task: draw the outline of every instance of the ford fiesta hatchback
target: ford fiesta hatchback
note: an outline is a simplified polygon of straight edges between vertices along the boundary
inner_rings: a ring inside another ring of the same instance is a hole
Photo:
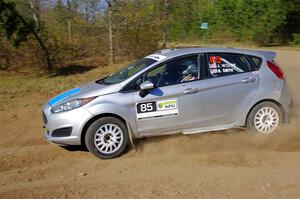
[[[60,94],[49,101],[43,106],[43,119],[46,130],[44,139],[59,145],[86,145],[89,151],[98,157],[105,159],[117,157],[123,153],[132,139],[144,137],[179,133],[188,134],[226,129],[238,127],[246,127],[252,131],[264,134],[272,133],[283,123],[287,121],[288,107],[291,101],[285,84],[284,75],[274,60],[276,53],[268,51],[260,51],[224,48],[184,48],[162,50],[138,60],[119,71],[99,80],[88,83]]]

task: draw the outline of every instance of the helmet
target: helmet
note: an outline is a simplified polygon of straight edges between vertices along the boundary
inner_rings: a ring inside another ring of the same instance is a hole
[[[192,64],[188,66],[187,69],[182,72],[183,75],[191,75],[189,74],[194,75],[198,75],[198,69],[196,65],[194,64]]]

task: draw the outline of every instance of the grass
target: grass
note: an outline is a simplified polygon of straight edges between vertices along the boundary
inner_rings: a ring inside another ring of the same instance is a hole
[[[74,73],[74,66],[71,74],[62,74],[58,73],[50,74],[13,74],[5,72],[0,72],[0,109],[8,102],[8,100],[24,96],[24,95],[37,94],[45,95],[54,96],[61,92],[80,85],[81,84],[95,80],[100,78],[113,72],[117,70],[123,66],[122,64],[118,64],[110,66],[93,68],[89,68],[86,72],[82,72],[82,67],[80,67],[80,71],[78,73]]]
[[[22,93],[31,91],[34,92],[40,92],[52,90],[53,91],[61,91],[88,81],[92,81],[100,78],[118,69],[124,65],[117,65],[95,68],[90,69],[87,73],[68,74],[64,75],[48,74],[30,74],[32,75],[16,74],[0,73],[0,90],[1,94],[6,93]]]

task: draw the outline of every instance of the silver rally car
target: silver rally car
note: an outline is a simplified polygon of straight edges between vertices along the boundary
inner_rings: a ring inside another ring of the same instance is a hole
[[[43,108],[43,119],[45,130],[45,139],[59,145],[86,145],[89,151],[98,157],[105,159],[117,157],[123,153],[132,139],[153,136],[180,133],[187,134],[241,127],[246,127],[252,131],[264,134],[273,133],[282,123],[287,122],[287,114],[289,105],[291,101],[285,82],[284,75],[277,64],[273,61],[276,55],[274,52],[224,48],[183,48],[181,49],[165,49],[140,59],[119,71],[99,80],[88,83],[60,94],[46,103]]]

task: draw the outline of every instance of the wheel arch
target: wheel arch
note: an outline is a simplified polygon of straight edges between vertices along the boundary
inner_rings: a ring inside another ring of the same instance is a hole
[[[81,137],[80,141],[82,146],[85,146],[85,137],[87,130],[91,124],[97,120],[97,119],[105,117],[113,117],[118,119],[123,122],[126,126],[127,128],[130,128],[130,124],[122,117],[116,114],[110,113],[103,113],[101,114],[95,115],[95,116],[91,118],[87,121],[82,129],[81,133]],[[132,134],[131,136],[131,130],[129,129],[128,130],[129,135],[131,138]]]
[[[286,112],[283,106],[277,101],[273,99],[265,99],[261,100],[255,103],[250,109],[247,114],[245,122],[245,127],[248,122],[249,116],[254,107],[255,107],[259,104],[265,102],[271,102],[275,104],[281,109],[283,116],[283,122],[286,123],[288,122],[288,120]]]

